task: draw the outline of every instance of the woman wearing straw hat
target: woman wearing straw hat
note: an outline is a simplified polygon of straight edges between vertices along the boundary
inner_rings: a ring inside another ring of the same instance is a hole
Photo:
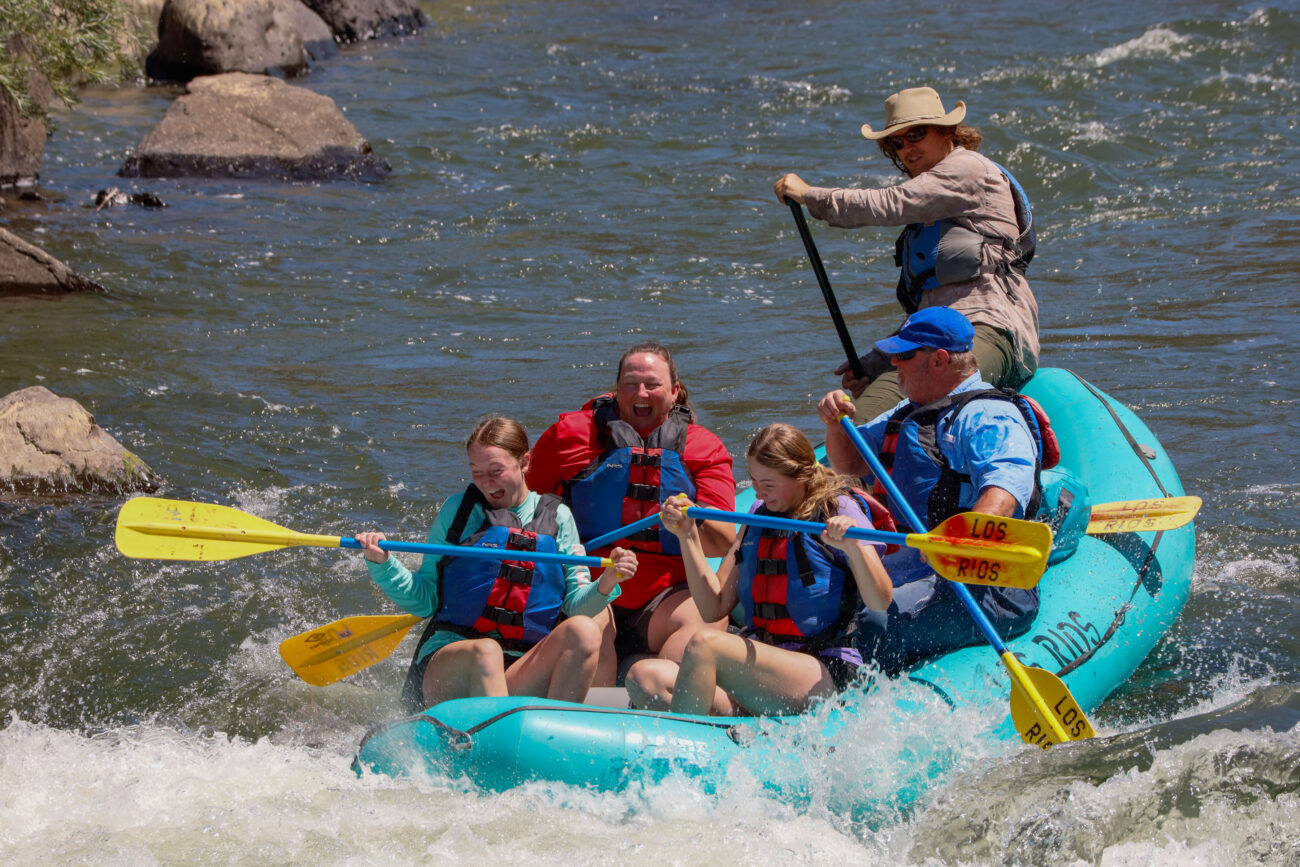
[[[885,101],[885,127],[878,131],[863,123],[861,130],[909,179],[882,189],[821,188],[808,185],[796,174],[787,174],[774,184],[778,200],[802,203],[812,216],[839,227],[905,225],[897,242],[895,260],[901,270],[896,294],[907,313],[941,304],[963,312],[975,326],[975,351],[984,380],[1002,387],[1018,388],[1036,371],[1039,348],[1037,302],[1023,273],[1035,249],[1028,201],[1010,173],[976,151],[983,139],[977,129],[962,123],[967,110],[963,101],[947,112],[936,90],[926,86],[896,92]],[[868,421],[901,401],[896,372],[875,350],[862,358],[865,376],[858,380],[843,363],[837,371],[854,394],[859,418]]]

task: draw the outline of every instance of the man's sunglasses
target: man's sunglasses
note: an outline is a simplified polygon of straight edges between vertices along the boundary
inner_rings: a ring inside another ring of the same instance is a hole
[[[885,143],[894,150],[901,150],[905,143],[916,143],[922,140],[929,134],[930,127],[923,125],[911,128],[901,134],[888,137],[884,139]]]
[[[919,347],[905,352],[893,354],[890,356],[891,360],[906,361],[911,359],[916,356],[919,352],[923,351],[926,347]]]

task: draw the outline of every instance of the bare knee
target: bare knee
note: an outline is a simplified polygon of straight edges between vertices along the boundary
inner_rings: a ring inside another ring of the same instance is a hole
[[[487,676],[504,671],[504,653],[500,644],[493,639],[474,639],[463,643],[468,646],[463,651],[467,656],[468,661],[473,670],[481,676]]]
[[[635,684],[644,691],[648,693],[655,693],[672,686],[676,680],[677,666],[669,661],[653,658],[646,658],[635,663],[628,671],[626,681],[630,684]]]
[[[586,655],[594,656],[599,653],[604,638],[602,627],[591,618],[584,616],[574,616],[565,620],[557,626],[553,633],[557,642],[567,650],[573,650]]]
[[[493,684],[504,678],[505,664],[503,649],[496,641],[489,639],[469,639],[455,642],[436,651],[425,671],[422,687],[425,702],[429,704],[466,695],[493,694]]]
[[[652,658],[645,658],[633,664],[626,675],[625,682],[628,693],[633,705],[639,708],[664,708],[668,706],[678,671],[678,665],[667,660]]]
[[[705,627],[697,630],[690,635],[683,653],[683,658],[697,661],[714,660],[718,657],[721,645],[732,638],[730,634],[720,630]]]

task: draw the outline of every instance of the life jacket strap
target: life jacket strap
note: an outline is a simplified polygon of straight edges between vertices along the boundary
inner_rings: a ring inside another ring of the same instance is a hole
[[[513,563],[503,562],[498,572],[497,578],[513,584],[531,586],[535,573],[534,568]]]
[[[508,548],[512,550],[525,551],[536,551],[537,545],[536,534],[530,534],[526,532],[514,531],[512,530],[509,534],[507,544]]]
[[[626,490],[627,497],[639,501],[657,501],[659,498],[659,486],[653,485],[634,483],[629,483]]]

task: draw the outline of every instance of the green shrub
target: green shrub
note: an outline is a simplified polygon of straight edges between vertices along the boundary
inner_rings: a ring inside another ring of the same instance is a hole
[[[115,82],[135,72],[139,62],[132,17],[120,0],[0,0],[0,87],[7,91],[25,115],[44,114],[44,108],[29,90],[28,72],[33,63],[49,82],[56,96],[66,104],[76,103],[75,86],[89,82]]]

